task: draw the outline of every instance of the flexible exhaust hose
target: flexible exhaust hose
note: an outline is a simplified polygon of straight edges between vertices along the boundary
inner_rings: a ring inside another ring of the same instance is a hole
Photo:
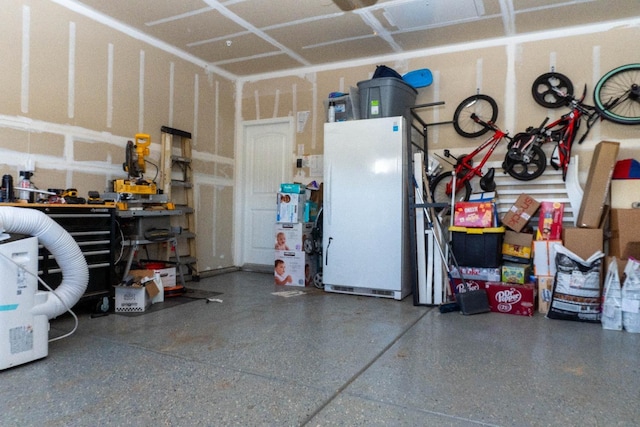
[[[66,230],[42,212],[34,209],[14,207],[0,207],[0,229],[8,233],[18,233],[37,237],[39,242],[52,254],[62,271],[62,283],[52,292],[46,292],[47,298],[44,303],[34,306],[30,312],[34,315],[46,315],[50,320],[62,314],[77,303],[86,290],[89,279],[89,273],[86,261],[78,245]]]

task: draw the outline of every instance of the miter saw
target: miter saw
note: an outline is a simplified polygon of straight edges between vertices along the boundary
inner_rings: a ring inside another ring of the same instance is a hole
[[[145,158],[150,152],[149,147],[151,143],[150,135],[140,133],[135,135],[135,141],[128,141],[126,148],[126,160],[123,164],[124,171],[128,173],[128,179],[114,180],[113,185],[113,191],[119,194],[144,195],[152,195],[157,194],[157,187],[154,182],[143,178],[146,168]]]

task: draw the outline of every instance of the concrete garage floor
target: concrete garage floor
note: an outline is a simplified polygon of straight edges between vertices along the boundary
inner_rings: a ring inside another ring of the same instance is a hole
[[[50,343],[48,358],[0,372],[0,426],[198,426],[331,426],[335,425],[382,426],[638,426],[640,413],[640,335],[604,330],[598,325],[546,319],[538,314],[532,318],[493,313],[470,316],[454,313],[440,314],[437,308],[413,306],[411,296],[402,301],[326,293],[322,290],[305,288],[306,294],[287,298],[271,293],[302,288],[276,287],[270,274],[235,271],[188,283],[188,287],[220,292],[221,304],[197,300],[135,317],[114,314],[93,319],[88,312],[80,313],[80,326],[72,337]],[[62,335],[74,326],[71,316],[52,320],[50,337]]]

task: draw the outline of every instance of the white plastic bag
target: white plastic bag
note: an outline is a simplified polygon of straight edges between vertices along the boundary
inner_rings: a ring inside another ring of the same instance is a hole
[[[614,257],[608,266],[603,293],[603,299],[601,321],[603,329],[622,331],[622,312],[621,308],[622,302],[622,293],[616,258]]]
[[[622,302],[621,306],[622,312],[622,320],[624,329],[628,332],[635,333],[640,333],[640,278],[636,269],[634,268],[629,268],[629,264],[634,261],[629,261],[627,267],[625,270],[626,277],[622,289]]]

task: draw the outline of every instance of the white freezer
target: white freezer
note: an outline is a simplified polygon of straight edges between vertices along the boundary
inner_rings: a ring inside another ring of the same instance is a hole
[[[401,299],[411,292],[411,281],[409,272],[407,188],[407,151],[405,122],[403,117],[385,118],[326,123],[324,130],[324,188],[323,211],[323,280],[325,291],[377,296]]]

